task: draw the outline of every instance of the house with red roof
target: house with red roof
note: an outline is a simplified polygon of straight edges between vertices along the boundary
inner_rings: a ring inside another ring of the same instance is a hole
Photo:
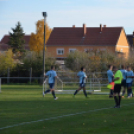
[[[62,59],[66,58],[68,54],[77,50],[78,51],[91,51],[95,50],[104,51],[109,50],[116,53],[120,53],[124,55],[126,57],[128,57],[129,53],[129,43],[126,36],[125,31],[123,27],[107,27],[105,24],[104,26],[100,25],[99,27],[86,27],[86,24],[83,24],[83,27],[75,27],[75,25],[72,26],[74,27],[55,27],[52,32],[48,41],[46,45],[47,45],[47,51],[54,57],[58,59]]]
[[[133,52],[134,50],[134,31],[133,34],[131,34],[127,35],[127,38],[129,42],[130,47],[130,51]]]
[[[1,39],[0,44],[0,52],[4,52],[8,50],[10,47],[8,44],[9,40],[10,35],[9,37],[9,35],[6,35]],[[32,36],[28,35],[25,35],[24,38],[25,42],[24,46],[25,50],[29,50],[28,51],[30,50],[29,45],[30,37]]]

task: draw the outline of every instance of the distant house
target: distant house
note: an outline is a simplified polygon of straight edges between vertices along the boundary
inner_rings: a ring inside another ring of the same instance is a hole
[[[134,49],[134,31],[133,34],[129,35],[127,35],[127,37],[130,47],[130,51],[133,51]]]
[[[66,58],[68,54],[77,50],[80,51],[90,51],[97,50],[101,51],[110,50],[110,51],[120,53],[126,56],[127,57],[129,53],[129,44],[123,27],[107,27],[105,24],[104,26],[100,25],[100,27],[86,27],[85,23],[84,25],[83,23],[83,27],[75,27],[75,25],[72,26],[74,27],[55,27],[53,30],[47,43],[47,51],[51,53],[52,57],[54,57],[58,59],[62,59]]]
[[[0,44],[0,52],[2,53],[8,50],[10,47],[8,44],[9,40],[9,35],[6,35],[1,39]],[[25,35],[24,38],[25,42],[24,47],[26,50],[30,50],[29,46],[30,36],[31,35]]]

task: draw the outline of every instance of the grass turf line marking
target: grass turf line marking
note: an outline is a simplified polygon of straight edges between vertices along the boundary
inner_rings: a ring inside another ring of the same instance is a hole
[[[33,123],[45,121],[57,119],[61,118],[66,117],[72,116],[79,115],[86,113],[95,112],[107,109],[110,109],[114,107],[110,107],[108,108],[103,108],[97,109],[86,111],[84,111],[77,113],[64,115],[53,117],[48,118],[44,119],[37,120],[35,121],[25,122],[17,124],[15,124],[13,125],[0,128],[0,130],[7,129],[7,128],[11,128],[19,126]],[[128,106],[134,104],[134,103],[131,103],[127,104],[122,105],[124,106]]]

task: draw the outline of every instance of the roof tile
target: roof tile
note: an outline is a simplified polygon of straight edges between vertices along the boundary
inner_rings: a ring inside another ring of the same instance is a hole
[[[85,38],[83,38],[83,34],[84,34],[82,26],[81,28],[79,27],[74,28],[72,27],[62,27],[60,28],[54,28],[47,43],[47,45],[116,45],[118,39],[121,31],[122,29],[122,27],[103,27],[101,34],[100,32],[100,28],[98,27],[87,27],[87,32]]]

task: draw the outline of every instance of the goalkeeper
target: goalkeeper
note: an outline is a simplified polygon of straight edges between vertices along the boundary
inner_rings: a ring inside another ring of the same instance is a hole
[[[74,96],[82,89],[83,89],[83,92],[87,99],[87,95],[85,87],[86,86],[85,82],[86,84],[86,80],[85,80],[87,77],[85,71],[87,70],[83,67],[81,67],[81,71],[78,72],[77,76],[79,79],[79,88],[75,91]]]

